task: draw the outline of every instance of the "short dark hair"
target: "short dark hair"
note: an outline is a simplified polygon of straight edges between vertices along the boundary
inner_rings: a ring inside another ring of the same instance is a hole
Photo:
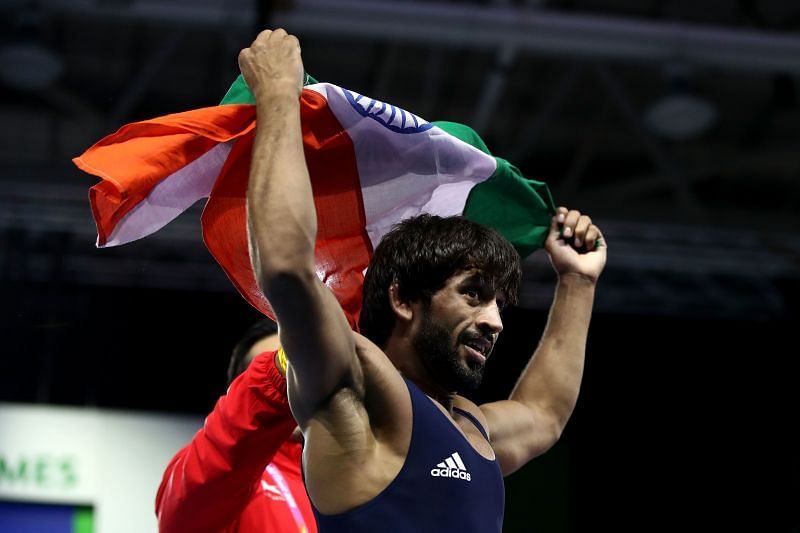
[[[435,292],[443,288],[448,279],[459,272],[475,268],[480,270],[495,290],[504,293],[508,303],[515,304],[521,279],[520,256],[511,244],[494,230],[461,217],[442,217],[425,214],[403,220],[386,234],[376,248],[365,276],[362,300],[363,304],[359,322],[360,332],[381,347],[391,334],[396,317],[390,304],[388,290],[392,283],[398,284],[400,298],[404,301],[424,301],[428,303]]]
[[[265,318],[252,325],[248,328],[234,347],[232,353],[229,363],[227,374],[229,384],[240,374],[246,369],[249,364],[247,358],[247,354],[255,343],[270,335],[276,334],[278,330],[277,325],[274,321]]]

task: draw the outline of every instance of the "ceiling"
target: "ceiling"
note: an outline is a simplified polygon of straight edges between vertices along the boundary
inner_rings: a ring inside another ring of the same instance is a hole
[[[793,305],[800,272],[800,110],[797,93],[800,70],[800,3],[788,1],[669,1],[556,0],[457,2],[318,0],[263,2],[212,0],[64,0],[18,1],[0,1],[3,51],[25,44],[49,51],[49,63],[12,56],[1,62],[0,228],[6,235],[0,267],[7,279],[48,279],[57,264],[62,280],[80,285],[230,291],[230,285],[201,246],[197,221],[200,206],[134,249],[96,251],[86,192],[95,180],[74,170],[68,161],[98,139],[128,122],[217,103],[237,74],[236,55],[262,27],[283,26],[300,37],[306,69],[316,77],[400,105],[428,119],[460,121],[475,126],[495,154],[513,161],[527,176],[548,181],[558,202],[588,211],[604,228],[612,254],[597,307],[610,312],[767,318],[786,313]],[[531,307],[545,307],[550,289],[546,258],[529,259],[522,302]],[[648,120],[655,106],[677,95],[694,97],[701,108],[662,108],[661,129]],[[14,80],[20,76],[40,85],[24,89]],[[50,66],[51,82],[32,81]],[[670,125],[683,133],[663,133]]]

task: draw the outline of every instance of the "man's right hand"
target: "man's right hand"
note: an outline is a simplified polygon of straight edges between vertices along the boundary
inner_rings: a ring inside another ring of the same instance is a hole
[[[303,86],[304,70],[301,57],[299,40],[282,29],[261,31],[250,47],[242,50],[238,56],[239,67],[248,86],[258,100],[259,95],[280,93],[284,91],[288,91],[299,96]]]

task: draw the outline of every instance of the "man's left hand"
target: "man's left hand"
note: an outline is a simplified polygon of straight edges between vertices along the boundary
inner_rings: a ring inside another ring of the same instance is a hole
[[[559,207],[552,221],[549,235],[545,243],[545,248],[549,255],[552,265],[560,277],[567,274],[578,274],[596,283],[605,265],[607,245],[599,228],[591,222],[591,218],[575,210],[570,210],[565,207]]]

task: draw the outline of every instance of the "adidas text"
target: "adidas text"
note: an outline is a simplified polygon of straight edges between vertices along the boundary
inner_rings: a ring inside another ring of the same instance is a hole
[[[431,475],[434,477],[449,477],[461,479],[468,481],[471,481],[471,476],[469,472],[462,471],[456,468],[433,468],[431,471]]]

